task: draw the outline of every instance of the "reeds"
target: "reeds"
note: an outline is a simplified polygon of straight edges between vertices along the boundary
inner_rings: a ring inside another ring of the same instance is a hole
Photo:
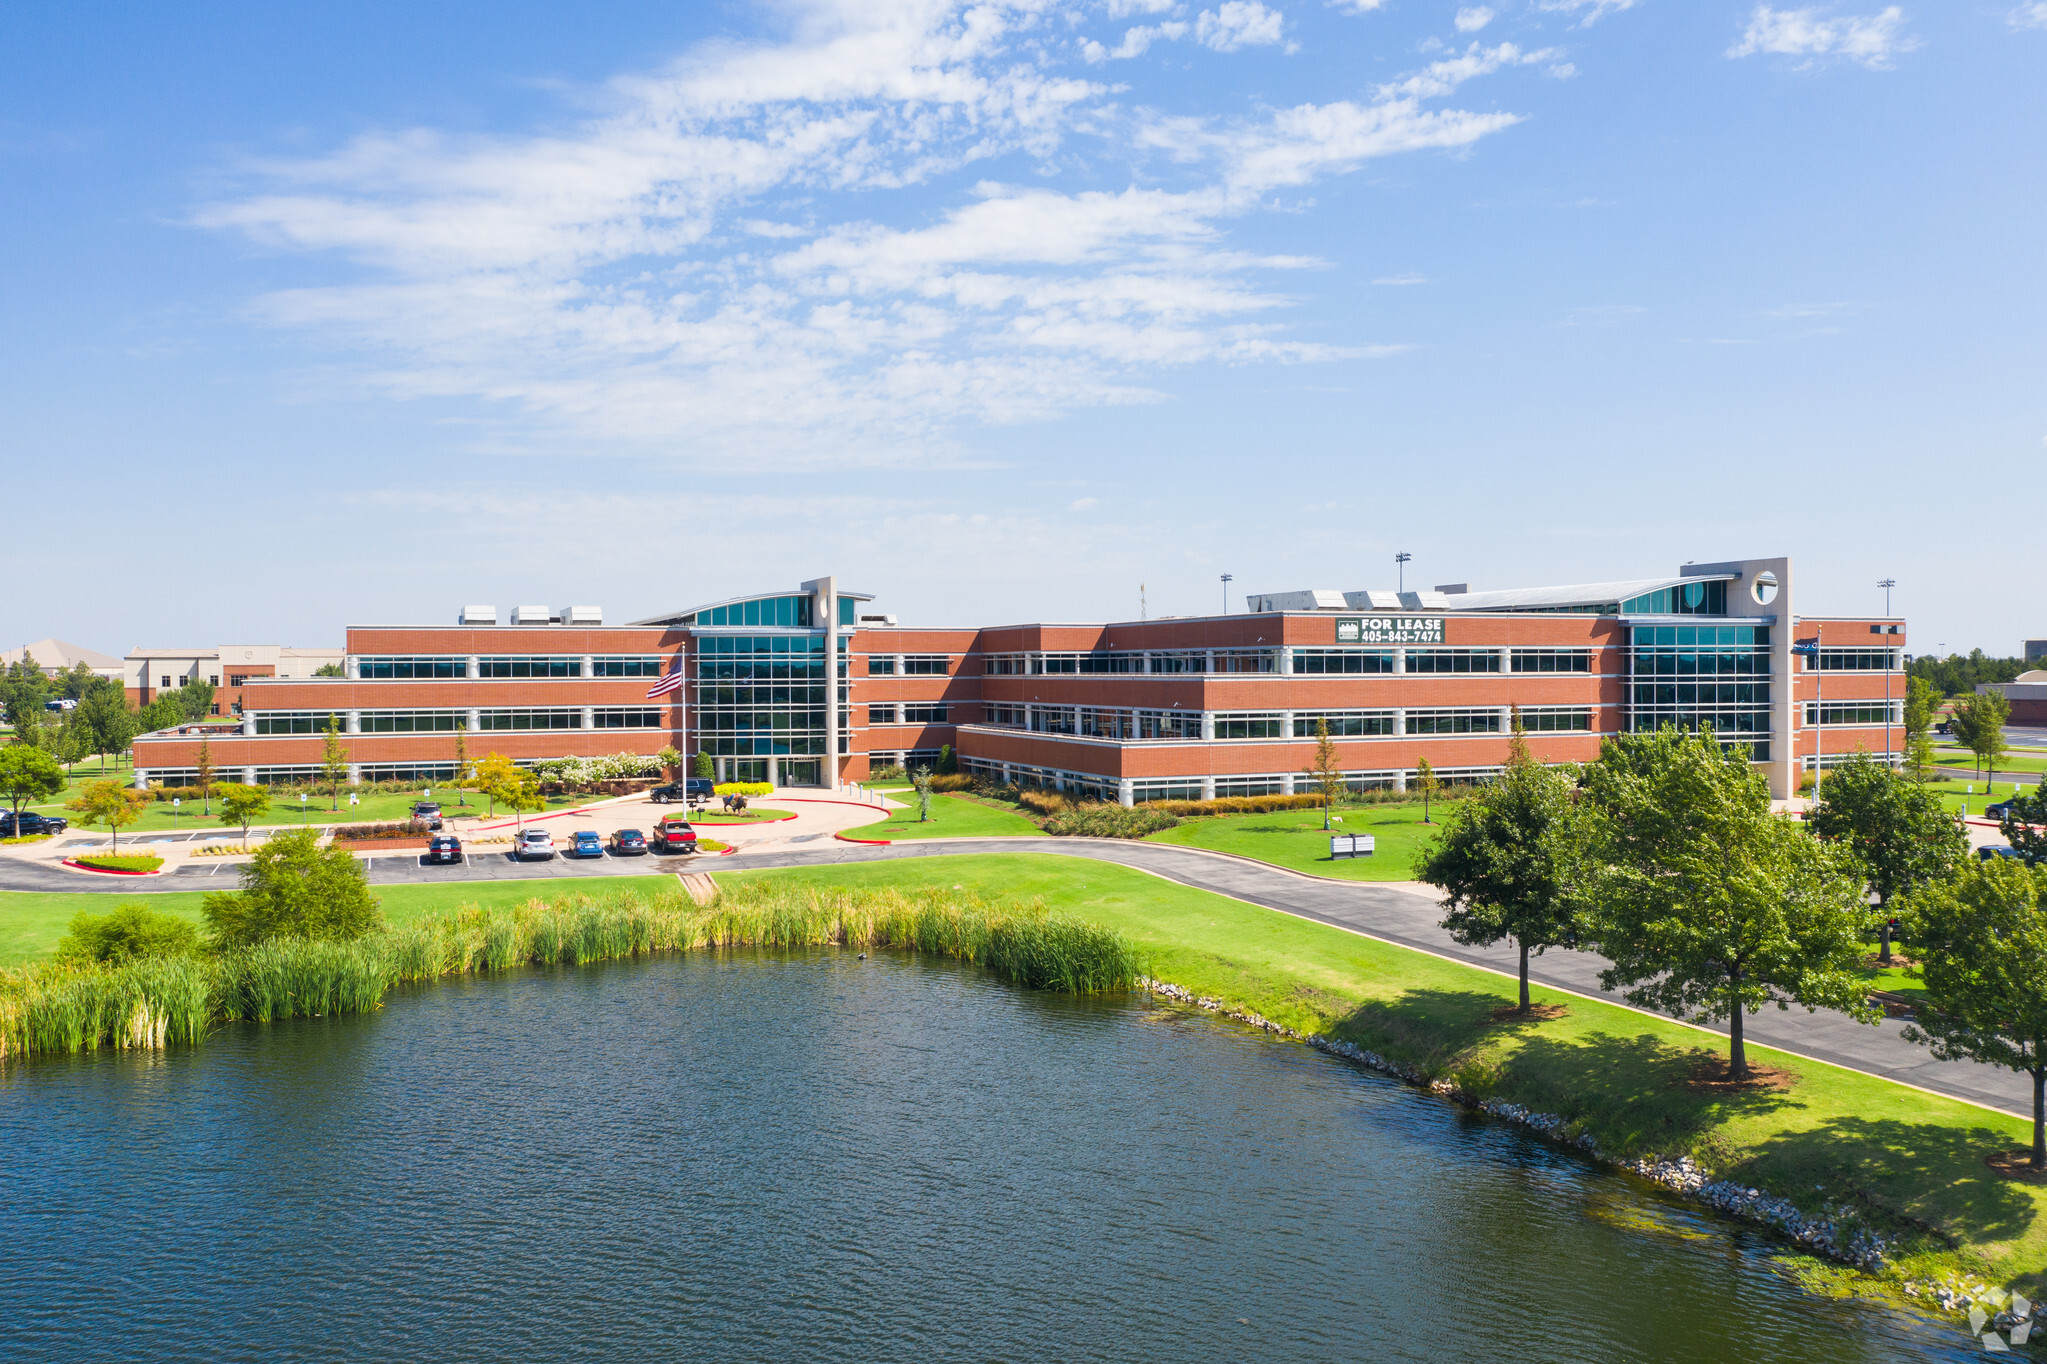
[[[1129,941],[1113,930],[1049,912],[1040,904],[994,904],[960,891],[810,890],[747,881],[705,906],[676,891],[648,898],[628,892],[601,899],[579,896],[490,910],[468,907],[347,943],[283,940],[214,956],[143,959],[116,966],[47,965],[0,976],[0,1058],[197,1043],[215,1020],[256,1022],[372,1011],[393,985],[533,967],[573,967],[664,952],[837,947],[904,950],[954,958],[980,966],[1011,983],[1077,995],[1128,989],[1145,973],[1145,964]]]

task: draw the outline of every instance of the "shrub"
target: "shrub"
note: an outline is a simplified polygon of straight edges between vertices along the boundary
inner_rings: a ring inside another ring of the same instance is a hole
[[[732,845],[719,840],[699,837],[697,844],[699,852],[717,853],[724,851]]]
[[[83,910],[71,918],[66,936],[58,943],[55,954],[58,961],[116,964],[140,958],[192,955],[200,947],[196,926],[184,919],[131,902],[117,906],[113,911],[102,915]]]
[[[432,832],[427,821],[414,819],[400,822],[372,823],[336,826],[331,830],[333,839],[337,841],[349,841],[419,836],[424,836]]]
[[[531,770],[542,779],[577,786],[594,784],[599,782],[661,775],[662,765],[658,756],[621,752],[603,757],[569,757],[545,760],[532,764]]]
[[[975,790],[979,784],[975,778],[967,775],[955,773],[941,773],[929,777],[929,789],[935,792],[955,792]]]
[[[1019,805],[1041,816],[1055,815],[1069,807],[1064,795],[1052,791],[1030,788],[1022,788],[1017,791],[1015,799]]]
[[[154,872],[163,865],[163,858],[151,854],[125,855],[89,855],[73,859],[78,865],[98,870],[126,872]]]
[[[907,772],[901,764],[884,764],[876,766],[871,766],[868,778],[868,782],[891,782],[907,780]]]
[[[241,891],[208,893],[202,905],[216,950],[250,947],[281,938],[349,941],[382,927],[382,917],[368,887],[364,867],[343,847],[320,848],[317,833],[306,829],[274,836],[261,846],[241,870]]]
[[[1090,804],[1071,807],[1052,816],[1045,823],[1045,830],[1056,836],[1072,836],[1133,839],[1175,826],[1180,822],[1177,816],[1150,806],[1125,807],[1114,804]]]
[[[774,789],[771,783],[753,783],[730,782],[714,785],[714,793],[720,796],[731,795],[738,795],[750,797],[770,795]]]
[[[1319,794],[1219,797],[1208,800],[1164,800],[1147,802],[1145,807],[1181,816],[1200,816],[1224,814],[1248,814],[1321,807],[1322,799]]]

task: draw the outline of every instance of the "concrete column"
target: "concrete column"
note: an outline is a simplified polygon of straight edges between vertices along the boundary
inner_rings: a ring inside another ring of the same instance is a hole
[[[1296,778],[1293,773],[1289,772],[1282,775],[1282,794],[1291,796],[1296,793]]]
[[[360,785],[363,779],[361,763],[350,763],[348,769],[348,782],[353,785]]]
[[[1512,669],[1512,652],[1511,647],[1502,647],[1496,650],[1499,660],[1499,673],[1503,676],[1511,675]]]
[[[477,656],[467,656],[465,660],[465,677],[472,680],[479,678],[480,674],[480,664]]]
[[[586,679],[595,677],[593,656],[585,655],[580,658],[580,676]]]
[[[359,659],[352,655],[344,656],[343,669],[345,678],[349,680],[360,680],[360,668]]]
[[[1205,743],[1215,742],[1215,721],[1213,712],[1203,711],[1201,715],[1201,723],[1200,738]]]
[[[345,713],[345,733],[353,734],[361,734],[361,711],[352,709]]]
[[[1204,651],[1204,670],[1205,674],[1213,674],[1215,671],[1215,664],[1214,649]]]
[[[1282,675],[1292,675],[1294,670],[1293,663],[1293,650],[1283,644],[1278,648],[1278,672]]]
[[[1154,654],[1150,651],[1144,651],[1142,657],[1144,674],[1149,675],[1156,672],[1154,664]]]
[[[467,724],[469,733],[474,734],[480,730],[480,713],[478,708],[471,707],[467,713]]]
[[[1201,799],[1206,800],[1213,800],[1215,796],[1215,781],[1213,775],[1203,775],[1201,782]]]
[[[252,785],[256,784],[256,768],[252,766],[247,766],[242,769],[242,783],[248,785]]]
[[[244,711],[242,717],[242,735],[247,736],[254,736],[256,732],[256,719],[257,713],[252,711]]]
[[[1125,808],[1134,806],[1134,780],[1127,778],[1119,779],[1118,788],[1118,803]]]
[[[594,716],[595,707],[585,705],[582,709],[581,718],[581,726],[586,731],[592,731],[596,728]]]
[[[1394,773],[1393,790],[1400,793],[1405,793],[1408,788],[1404,770]]]
[[[1295,729],[1295,713],[1290,710],[1280,712],[1284,737],[1290,738],[1313,737],[1313,734],[1303,735],[1297,733]]]
[[[1504,706],[1499,708],[1499,716],[1500,734],[1512,734],[1513,706]]]
[[[134,789],[146,791],[149,787],[149,774],[148,770],[137,768],[133,770],[132,783]]]
[[[1396,708],[1391,711],[1392,716],[1393,736],[1406,736],[1406,713],[1404,708]]]
[[[1403,648],[1397,648],[1393,651],[1394,675],[1406,674],[1407,651]]]

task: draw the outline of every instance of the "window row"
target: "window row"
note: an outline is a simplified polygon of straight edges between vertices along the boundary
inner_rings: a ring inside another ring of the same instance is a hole
[[[1821,649],[1812,659],[1819,671],[1893,671],[1898,668],[1896,651],[1884,649]]]
[[[1501,659],[1498,650],[1484,648],[1434,648],[1430,649],[1409,649],[1406,653],[1406,671],[1411,674],[1496,673],[1501,672]]]
[[[903,706],[889,705],[876,705],[868,707],[868,723],[873,725],[910,724],[940,724],[949,723],[949,706],[942,704],[908,704]]]
[[[1405,732],[1410,735],[1443,734],[1498,733],[1504,729],[1502,713],[1497,709],[1450,708],[1429,710],[1411,710],[1407,712]]]
[[[1888,703],[1880,701],[1806,703],[1805,710],[1807,725],[1894,725],[1902,723],[1902,703]]]
[[[1516,673],[1531,674],[1554,673],[1590,673],[1592,650],[1588,648],[1514,648],[1511,652],[1511,670]]]

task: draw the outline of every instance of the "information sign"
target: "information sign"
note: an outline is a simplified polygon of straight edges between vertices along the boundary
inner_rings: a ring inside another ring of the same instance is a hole
[[[1389,615],[1336,619],[1336,641],[1341,644],[1384,644],[1388,645],[1439,644],[1444,643],[1444,619],[1439,616],[1396,616]]]

